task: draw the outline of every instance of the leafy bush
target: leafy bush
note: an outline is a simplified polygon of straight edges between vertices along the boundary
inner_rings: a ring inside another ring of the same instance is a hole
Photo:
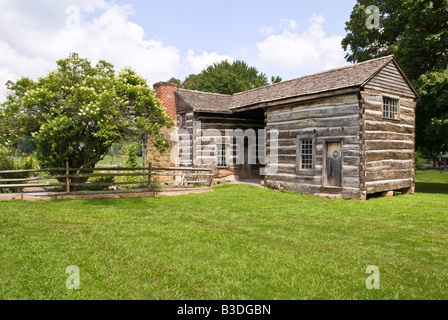
[[[131,144],[135,145],[137,157],[142,157],[143,150],[142,149],[142,141],[139,139],[131,139],[133,140],[125,141],[121,141],[117,143],[112,144],[111,148],[108,154],[109,156],[114,158],[117,157],[126,157],[128,150],[128,146]]]
[[[34,156],[32,155],[23,154],[21,158],[17,159],[13,156],[12,152],[3,146],[0,145],[0,171],[13,170],[28,170],[37,168],[36,162]],[[0,175],[0,179],[19,179],[31,177],[31,173],[5,173]],[[18,188],[2,188],[0,193],[17,192]],[[0,184],[15,184],[13,182],[9,183],[1,182]]]
[[[138,167],[137,146],[134,144],[132,144],[126,147],[127,153],[127,158],[125,162],[125,167],[130,168],[136,168]],[[130,189],[134,186],[140,185],[146,183],[146,181],[142,181],[142,177],[134,176],[127,176],[129,177],[124,177],[124,182],[136,182],[136,184],[135,185],[126,185],[126,187],[124,188]],[[137,170],[135,171],[129,171],[127,172],[131,174],[134,173],[139,173],[141,172]]]
[[[426,159],[424,159],[421,153],[422,152],[417,151],[416,153],[415,151],[415,168],[418,170],[423,169],[425,168],[424,164],[426,161]]]
[[[96,178],[91,180],[90,182],[93,183],[114,183],[116,182],[116,178],[114,177],[99,177],[101,178]],[[110,186],[106,185],[102,185],[104,186],[86,186],[82,189],[92,191],[97,191],[108,190]]]
[[[137,158],[137,149],[136,145],[132,144],[127,147],[127,158],[125,164],[125,166],[130,168],[134,168],[138,167]]]

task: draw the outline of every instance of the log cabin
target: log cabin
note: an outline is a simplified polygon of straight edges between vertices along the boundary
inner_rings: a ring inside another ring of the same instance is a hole
[[[231,95],[217,94],[181,89],[170,83],[157,83],[155,89],[163,103],[169,105],[170,112],[176,120],[177,148],[176,153],[171,152],[171,163],[181,166],[191,166],[216,165],[218,181],[231,181],[245,179],[261,179],[267,187],[285,189],[304,194],[327,195],[348,199],[364,200],[370,195],[377,194],[390,195],[394,192],[415,193],[414,177],[415,131],[415,111],[418,94],[399,66],[394,56],[387,56]]]

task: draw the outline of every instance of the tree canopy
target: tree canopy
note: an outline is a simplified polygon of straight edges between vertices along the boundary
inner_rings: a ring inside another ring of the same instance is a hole
[[[235,61],[232,63],[224,61],[219,63],[215,63],[207,68],[197,75],[193,74],[189,76],[182,82],[180,80],[172,78],[170,81],[175,82],[181,87],[186,89],[223,94],[233,94],[246,91],[268,85],[270,84],[266,75],[266,74],[260,72],[254,67],[249,66],[245,61]],[[277,83],[283,81],[279,76],[270,78],[272,83]]]
[[[346,24],[347,35],[342,42],[342,46],[348,53],[346,57],[349,62],[359,62],[386,55],[394,54],[402,68],[421,96],[417,106],[417,143],[418,149],[428,156],[448,150],[448,27],[448,2],[444,0],[407,0],[403,1],[387,0],[358,0],[351,14],[350,20]],[[372,5],[379,7],[380,28],[366,28],[366,22],[371,13],[367,13],[367,8]]]
[[[163,151],[168,147],[164,136],[160,131],[161,127],[172,126],[171,118],[165,114],[160,101],[156,98],[153,90],[147,85],[146,81],[130,68],[124,68],[117,75],[112,64],[100,60],[96,65],[74,53],[67,58],[57,61],[57,70],[51,72],[46,76],[34,81],[28,78],[21,78],[15,82],[9,81],[6,85],[10,92],[5,103],[0,106],[0,141],[11,146],[16,144],[25,136],[32,136],[37,149],[37,157],[42,167],[63,167],[67,160],[72,168],[93,168],[109,151],[113,143],[134,137],[141,137],[148,133],[153,137],[159,150]]]

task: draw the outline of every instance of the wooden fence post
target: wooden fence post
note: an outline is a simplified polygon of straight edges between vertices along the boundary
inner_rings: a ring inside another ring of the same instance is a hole
[[[213,163],[212,167],[212,171],[210,177],[210,181],[209,188],[212,189],[213,189],[214,185],[215,177],[215,166]]]
[[[151,184],[152,182],[152,164],[150,161],[148,164],[148,187],[150,191],[152,188]]]
[[[69,161],[67,161],[66,164],[66,192],[69,193],[70,193],[70,180],[69,176],[70,174]]]

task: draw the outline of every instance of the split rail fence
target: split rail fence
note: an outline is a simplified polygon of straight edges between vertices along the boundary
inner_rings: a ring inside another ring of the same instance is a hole
[[[147,167],[128,168],[124,167],[101,167],[86,169],[80,169],[70,168],[68,163],[65,168],[53,168],[29,170],[16,170],[0,171],[0,189],[1,193],[36,195],[42,196],[60,194],[83,195],[103,193],[127,193],[177,191],[200,190],[213,190],[215,168],[154,167],[151,164]],[[82,180],[88,180],[85,182],[78,182]]]

